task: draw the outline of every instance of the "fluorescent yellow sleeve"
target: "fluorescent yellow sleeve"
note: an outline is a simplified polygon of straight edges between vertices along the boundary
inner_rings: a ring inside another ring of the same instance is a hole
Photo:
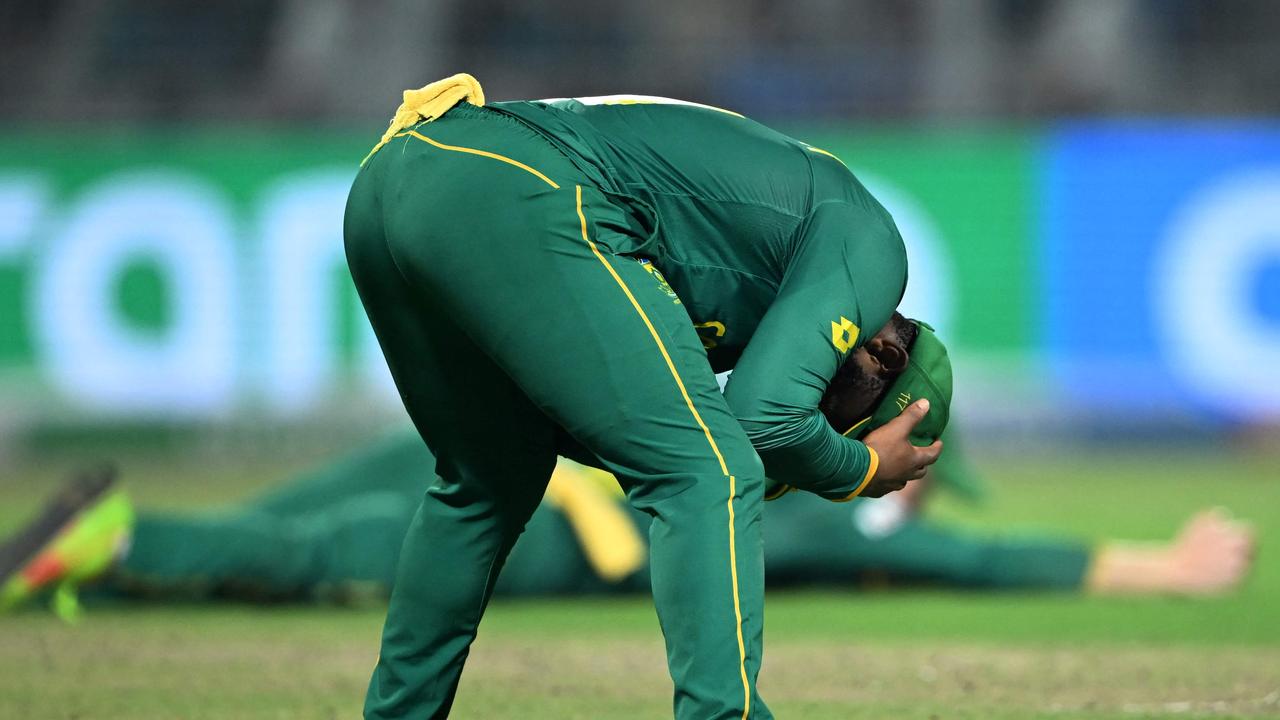
[[[625,510],[613,495],[604,490],[587,475],[596,471],[576,468],[561,461],[554,472],[547,489],[546,499],[564,512],[592,567],[601,578],[611,582],[619,581],[641,568],[647,559],[646,545]]]

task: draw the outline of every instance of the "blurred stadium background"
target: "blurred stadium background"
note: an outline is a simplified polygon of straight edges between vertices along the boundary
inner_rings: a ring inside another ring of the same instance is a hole
[[[1280,440],[1280,4],[1263,0],[709,0],[613,4],[575,0],[231,0],[184,4],[150,0],[8,0],[0,4],[0,422],[0,521],[9,529],[64,472],[91,458],[116,457],[147,499],[183,507],[221,499],[403,424],[401,411],[345,271],[340,219],[350,179],[399,101],[400,91],[461,70],[478,76],[491,100],[631,93],[687,98],[740,111],[840,155],[893,213],[910,247],[913,280],[904,310],[933,322],[956,349],[958,419],[979,462],[1017,502],[1018,518],[1080,532],[1162,536],[1188,508],[1221,501],[1265,527],[1276,515]],[[1261,642],[1277,660],[1276,571],[1267,565],[1242,612],[1270,612],[1226,633],[1230,642]],[[1201,616],[1189,613],[1143,641],[1212,642]],[[1033,501],[1063,502],[1073,482],[1100,506],[1066,517]],[[1049,640],[1092,637],[1086,615]],[[917,620],[947,611],[936,597],[913,611]],[[1272,705],[1230,709],[1247,715],[1275,710]],[[1231,485],[1246,463],[1251,481]],[[360,646],[373,657],[376,634]]]
[[[911,241],[913,280],[906,308],[936,324],[955,345],[962,367],[960,413],[977,438],[1050,438],[1123,429],[1155,438],[1236,431],[1280,417],[1280,151],[1279,8],[1267,2],[1171,0],[657,3],[602,8],[593,3],[391,2],[231,0],[194,6],[138,0],[7,3],[0,11],[0,312],[0,445],[8,458],[44,432],[121,423],[196,428],[201,435],[247,425],[320,427],[337,416],[348,431],[399,416],[342,265],[339,224],[348,180],[405,88],[462,68],[480,77],[494,99],[634,92],[694,99],[743,111],[839,153],[884,200]]]

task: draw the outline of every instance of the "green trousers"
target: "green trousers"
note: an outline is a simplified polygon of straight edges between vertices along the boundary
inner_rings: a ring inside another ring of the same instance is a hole
[[[346,211],[345,238],[349,268],[409,416],[436,458],[438,480],[428,489],[405,538],[381,647],[364,706],[367,718],[446,717],[472,640],[508,554],[537,506],[556,461],[556,436],[566,432],[598,457],[624,483],[631,503],[653,517],[649,538],[652,588],[675,688],[674,708],[677,718],[770,718],[754,687],[762,653],[763,563],[760,526],[763,472],[759,458],[720,394],[713,372],[686,311],[636,259],[627,255],[643,239],[626,202],[594,188],[570,161],[535,132],[507,116],[465,104],[387,144],[364,165],[353,186]]]
[[[163,599],[226,597],[267,601],[326,599],[344,599],[367,591],[382,597],[394,573],[404,532],[431,477],[432,459],[421,442],[395,436],[295,478],[263,496],[228,509],[192,514],[139,512],[129,553],[106,579],[103,589],[109,595]]]
[[[290,479],[260,497],[224,509],[195,513],[139,511],[128,555],[90,594],[110,599],[152,599],[158,601],[227,599],[270,602],[382,600],[392,586],[404,535],[433,476],[434,459],[418,436],[401,432]],[[570,595],[649,590],[647,569],[619,583],[609,583],[595,574],[566,516],[547,503],[542,503],[528,524],[496,588],[496,595]],[[637,528],[647,534],[649,516],[632,512]]]

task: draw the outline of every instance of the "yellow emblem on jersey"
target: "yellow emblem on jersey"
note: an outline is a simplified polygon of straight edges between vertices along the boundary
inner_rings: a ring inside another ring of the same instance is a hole
[[[855,346],[860,332],[859,328],[851,321],[845,317],[841,315],[839,322],[832,322],[832,341],[834,346],[842,353],[847,353]]]
[[[695,323],[694,326],[700,337],[705,350],[709,350],[717,347],[717,343],[716,339],[724,336],[726,332],[726,327],[723,323],[716,321],[710,321],[701,323]]]

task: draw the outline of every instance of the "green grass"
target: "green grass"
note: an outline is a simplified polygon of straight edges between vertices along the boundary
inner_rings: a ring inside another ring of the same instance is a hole
[[[978,510],[944,500],[934,511],[949,521],[990,529],[1031,528],[1096,538],[1159,539],[1169,537],[1188,514],[1204,505],[1220,504],[1255,522],[1262,546],[1255,573],[1240,593],[1216,600],[1091,598],[1047,595],[989,595],[961,592],[794,592],[768,597],[767,656],[760,687],[777,715],[786,718],[1091,718],[1280,717],[1280,565],[1268,542],[1280,528],[1280,478],[1275,457],[1235,458],[1224,455],[1147,455],[1129,458],[1087,456],[1030,460],[988,468],[994,483],[993,502]],[[329,718],[357,716],[365,682],[376,655],[381,608],[361,608],[143,605],[95,608],[79,627],[66,627],[38,610],[0,618],[0,718]],[[456,718],[647,718],[668,716],[670,691],[656,619],[646,598],[497,601],[487,617],[460,688]],[[167,507],[231,500],[251,491],[280,471],[269,467],[224,468],[152,461],[125,464],[140,505]],[[9,528],[37,505],[43,491],[63,467],[28,467],[0,485],[0,528]]]

